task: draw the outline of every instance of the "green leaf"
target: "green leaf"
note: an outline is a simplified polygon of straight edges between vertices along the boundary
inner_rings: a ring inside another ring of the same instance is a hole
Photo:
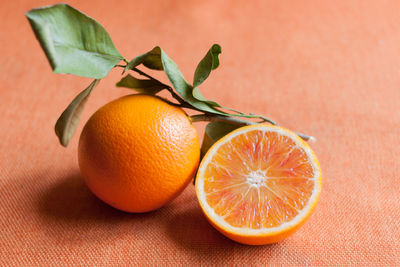
[[[124,72],[132,69],[141,64],[145,65],[148,68],[156,70],[163,70],[163,66],[161,60],[161,48],[157,46],[150,51],[146,53],[136,57],[129,62],[125,68]]]
[[[178,67],[159,46],[155,46],[152,50],[133,59],[129,62],[125,68],[124,72],[128,70],[132,70],[138,65],[142,64],[151,69],[164,70],[168,78],[175,90],[184,100],[195,108],[203,111],[215,114],[224,115],[228,113],[218,110],[214,108],[220,106],[216,103],[211,101],[205,100],[205,101],[197,99],[193,96],[193,88],[184,78]]]
[[[193,89],[192,93],[195,98],[212,106],[217,107],[222,107],[218,103],[206,99],[201,93],[198,87],[207,79],[210,74],[212,70],[216,69],[219,65],[219,59],[218,57],[222,50],[220,45],[214,44],[209,50],[202,60],[200,62],[197,67],[194,75],[193,84],[194,89]]]
[[[76,96],[70,104],[61,115],[57,121],[55,125],[55,132],[58,137],[61,144],[66,147],[73,135],[78,125],[80,118],[81,114],[90,94],[94,87],[98,84],[100,80],[95,79],[88,87]]]
[[[116,85],[118,87],[124,87],[133,89],[138,92],[141,93],[151,94],[155,94],[164,89],[165,89],[165,85],[161,83],[156,80],[144,79],[138,79],[133,76],[129,74],[128,74],[119,81]]]
[[[98,22],[70,6],[66,4],[59,4],[55,5],[34,9],[26,13],[28,19],[36,36],[40,43],[50,63],[54,73],[67,73],[87,77],[99,79],[105,77],[109,72],[123,57],[116,49],[109,35],[106,31]]]
[[[216,109],[212,106],[207,103],[197,99],[192,95],[193,88],[184,78],[181,72],[175,62],[171,60],[165,52],[161,49],[161,59],[163,66],[164,70],[169,80],[178,94],[187,102],[194,107],[202,111],[208,112],[213,114],[226,115],[227,113],[220,111]]]
[[[242,126],[240,126],[224,122],[211,122],[206,125],[203,141],[201,148],[201,157],[203,157],[210,147],[221,138],[232,131]]]
[[[222,107],[217,103],[213,101],[209,100],[208,100],[202,95],[198,87],[194,87],[196,88],[193,88],[192,93],[193,97],[198,100],[204,103],[206,103],[211,106],[216,107]]]
[[[216,69],[219,65],[219,60],[218,55],[222,52],[221,47],[220,45],[216,44],[214,44],[209,50],[202,60],[201,60],[196,69],[194,76],[193,83],[193,87],[196,88],[205,80],[207,79],[212,70]]]

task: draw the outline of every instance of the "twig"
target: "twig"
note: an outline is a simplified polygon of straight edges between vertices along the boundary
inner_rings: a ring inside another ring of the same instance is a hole
[[[157,82],[161,84],[165,89],[169,91],[172,96],[179,102],[179,104],[175,103],[163,98],[163,100],[172,105],[183,108],[187,108],[198,111],[204,113],[201,114],[190,116],[191,122],[206,121],[213,121],[228,122],[228,123],[240,126],[253,125],[261,123],[267,122],[273,125],[278,125],[275,121],[260,115],[255,115],[251,113],[247,114],[228,108],[227,109],[235,112],[238,114],[227,114],[227,116],[220,115],[214,114],[200,110],[186,102],[186,101],[177,94],[175,92],[172,87],[168,85],[163,83],[151,76],[146,73],[135,67],[131,70],[149,79]],[[309,136],[305,134],[301,133],[295,133],[299,136],[306,141],[313,141],[317,140],[312,136]],[[238,119],[237,117],[253,118],[258,119],[262,120],[257,122]],[[118,67],[124,68],[127,66],[121,65],[115,65]]]
[[[190,116],[191,121],[194,122],[204,121],[221,122],[225,122],[236,125],[240,126],[255,125],[264,122],[268,122],[266,121],[258,122],[248,121],[232,117],[219,115],[209,114],[197,114],[199,115],[194,115]],[[305,134],[301,133],[295,133],[305,141],[313,141],[317,140],[312,136],[309,136]]]

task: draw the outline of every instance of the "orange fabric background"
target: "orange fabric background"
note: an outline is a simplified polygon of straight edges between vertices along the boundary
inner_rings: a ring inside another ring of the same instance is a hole
[[[317,209],[308,222],[295,234],[283,242],[274,245],[253,247],[236,244],[222,236],[207,223],[197,203],[193,186],[189,185],[182,195],[166,207],[148,214],[126,214],[110,208],[94,197],[83,184],[77,164],[77,134],[67,149],[60,146],[53,131],[55,121],[73,97],[90,83],[89,79],[51,73],[50,67],[24,16],[24,12],[32,8],[53,3],[49,1],[5,1],[0,8],[0,265],[156,265],[296,265],[400,265],[400,147],[400,1],[115,1],[67,1],[72,5],[98,20],[109,32],[120,52],[129,59],[159,45],[177,62],[189,81],[198,62],[214,42],[222,44],[221,66],[202,87],[203,94],[225,106],[269,116],[290,129],[314,135],[319,141],[311,144],[319,158],[323,172],[323,191]],[[114,70],[94,91],[83,114],[83,122],[100,106],[119,96],[131,93],[126,89],[114,88],[121,71]],[[197,126],[202,135],[203,123]]]

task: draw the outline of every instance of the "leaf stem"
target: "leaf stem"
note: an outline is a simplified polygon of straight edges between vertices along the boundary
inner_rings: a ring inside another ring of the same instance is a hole
[[[227,109],[237,113],[238,114],[227,114],[227,116],[214,114],[206,112],[206,113],[195,115],[189,117],[192,122],[205,121],[213,121],[228,122],[228,123],[240,126],[253,125],[261,123],[267,122],[273,125],[279,125],[274,121],[261,115],[256,115],[251,113],[247,114],[229,108],[225,108]],[[135,67],[131,69],[133,71],[151,80],[156,81],[165,87],[170,93],[180,104],[175,103],[163,98],[163,100],[172,105],[183,108],[187,108],[201,112],[205,111],[200,110],[189,104],[174,91],[172,87],[168,85],[163,83],[146,73]],[[295,133],[299,136],[306,141],[313,141],[317,140],[312,136],[309,136],[305,134],[301,133]],[[239,119],[236,117],[254,118],[262,120],[257,122]],[[124,68],[127,66],[121,65],[116,65],[114,66]]]
[[[143,76],[160,83],[164,86],[165,86],[165,89],[169,91],[172,96],[173,97],[179,102],[181,107],[192,108],[192,106],[190,105],[182,98],[177,94],[175,92],[170,86],[163,83],[159,81],[153,77],[145,73],[139,69],[135,68],[132,69],[132,70]]]
[[[198,115],[194,115],[190,116],[190,120],[193,122],[205,121],[220,122],[227,122],[231,124],[242,126],[258,124],[256,122],[248,121],[232,117],[225,116],[221,115],[207,114],[196,114]]]
[[[157,82],[164,86],[166,90],[168,90],[173,97],[180,103],[178,104],[177,104],[170,102],[170,104],[172,104],[175,106],[183,107],[188,108],[192,108],[192,106],[190,105],[182,98],[177,94],[174,91],[169,85],[163,83],[146,73],[135,67],[136,68],[130,69],[133,71],[149,79]],[[126,68],[125,67],[127,66],[121,65],[116,65],[116,67]]]
[[[193,115],[189,117],[192,123],[193,122],[205,121],[218,122],[226,122],[235,125],[241,126],[254,125],[265,122],[270,122],[266,120],[261,122],[256,122],[244,120],[232,117],[220,115],[210,114],[196,114],[198,115]],[[315,141],[316,139],[312,136],[307,135],[302,133],[295,133],[305,141]],[[272,125],[276,125],[278,124],[274,124]]]
[[[162,97],[155,95],[154,96],[159,98],[170,105],[177,107],[183,108],[182,107],[182,105],[178,103],[171,102],[171,101],[163,97]]]

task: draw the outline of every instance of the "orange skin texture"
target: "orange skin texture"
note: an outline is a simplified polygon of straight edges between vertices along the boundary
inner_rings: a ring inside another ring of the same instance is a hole
[[[182,109],[170,105],[156,97],[147,95],[129,95],[110,102],[95,112],[85,125],[80,137],[78,152],[79,167],[84,180],[91,191],[102,200],[117,209],[128,212],[148,212],[160,208],[180,194],[194,176],[198,166],[200,154],[198,134],[187,115]]]

